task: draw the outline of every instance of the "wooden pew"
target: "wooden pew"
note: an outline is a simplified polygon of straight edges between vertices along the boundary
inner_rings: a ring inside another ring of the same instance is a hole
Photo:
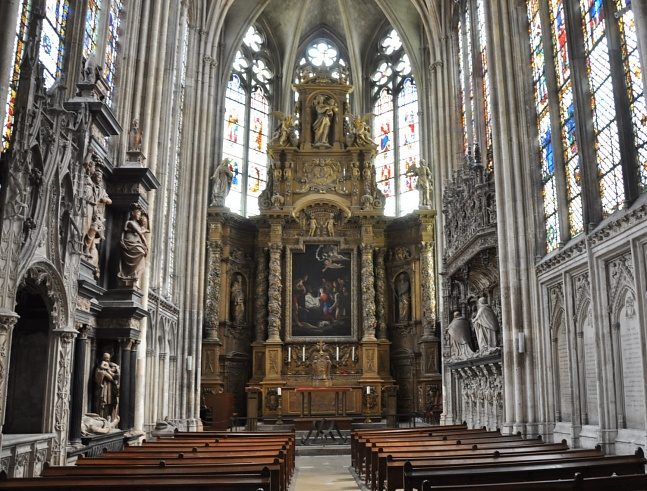
[[[511,482],[569,479],[578,471],[583,478],[594,477],[607,477],[614,473],[619,475],[644,473],[646,460],[640,448],[634,456],[606,456],[583,459],[561,459],[553,460],[498,463],[494,458],[492,463],[483,463],[472,465],[448,465],[439,460],[428,465],[425,461],[407,462],[403,465],[404,475],[403,487],[405,491],[422,490],[422,482],[427,481],[429,485],[438,486],[476,484],[491,484]],[[396,489],[403,486],[388,481],[388,489]],[[387,480],[389,468],[387,463]]]

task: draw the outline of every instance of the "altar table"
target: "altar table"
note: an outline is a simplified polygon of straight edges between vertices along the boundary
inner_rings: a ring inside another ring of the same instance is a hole
[[[346,394],[352,391],[354,389],[349,386],[333,386],[329,387],[297,387],[294,392],[301,393],[301,417],[308,416],[312,416],[312,393],[335,393],[335,416],[346,416],[347,408]],[[308,413],[305,412],[305,404],[306,396],[307,394],[308,406]],[[341,395],[341,413],[340,410],[340,393]]]

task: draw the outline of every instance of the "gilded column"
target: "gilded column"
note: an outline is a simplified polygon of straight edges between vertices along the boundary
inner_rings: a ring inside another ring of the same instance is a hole
[[[376,314],[375,297],[374,274],[373,256],[374,246],[367,244],[361,244],[361,262],[362,302],[363,309],[362,310],[364,333],[362,341],[375,340]]]
[[[385,307],[385,248],[381,248],[377,250],[376,257],[375,275],[376,283],[376,303],[377,325],[377,336],[379,340],[387,340],[387,333]]]
[[[277,243],[272,243],[270,246],[269,269],[268,313],[268,341],[274,342],[281,341],[280,335],[281,319],[281,292],[282,288],[281,277],[281,259],[282,245]]]
[[[435,247],[433,242],[423,242],[420,244],[421,278],[422,315],[423,339],[433,338],[436,319],[436,302],[434,256]]]
[[[223,248],[221,242],[210,242],[208,246],[208,260],[209,268],[207,290],[207,295],[205,313],[205,336],[204,340],[213,341],[219,341],[219,335],[218,331],[219,323],[219,306],[221,275],[221,261]]]
[[[265,325],[267,318],[267,299],[268,277],[267,258],[266,249],[259,249],[257,253],[256,297],[255,302],[255,313],[256,317],[255,336],[255,342],[260,343],[265,341]]]

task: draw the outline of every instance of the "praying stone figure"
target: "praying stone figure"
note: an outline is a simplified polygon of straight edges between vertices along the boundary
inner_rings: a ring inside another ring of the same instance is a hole
[[[410,283],[408,277],[405,273],[401,273],[397,276],[395,287],[397,298],[398,309],[397,322],[403,323],[410,321],[411,298]]]
[[[94,375],[95,391],[95,411],[100,417],[112,422],[117,419],[118,409],[120,370],[120,366],[111,361],[111,357],[109,353],[104,353],[101,361],[97,364]]]
[[[482,297],[478,301],[478,309],[472,320],[476,333],[479,351],[483,353],[489,352],[497,347],[497,333],[499,325],[496,315],[487,302],[486,298]]]
[[[474,354],[470,346],[471,337],[469,321],[462,316],[460,312],[456,311],[454,314],[454,318],[447,328],[451,341],[452,358],[459,359],[464,359]]]
[[[211,179],[213,184],[211,196],[211,201],[210,206],[224,207],[225,200],[230,190],[234,175],[230,167],[231,162],[230,159],[223,159],[216,169]]]
[[[334,114],[339,110],[335,100],[333,98],[322,95],[317,95],[314,101],[314,106],[317,114],[317,118],[313,124],[314,136],[314,145],[329,145],[329,132]]]
[[[230,299],[231,297],[232,319],[235,324],[243,324],[245,321],[245,298],[243,289],[242,278],[240,274],[235,275],[235,276],[231,286]]]
[[[122,232],[120,243],[121,255],[119,272],[117,276],[123,285],[129,288],[134,286],[140,278],[145,266],[145,259],[148,254],[149,249],[147,235],[150,232],[148,222],[148,218],[139,205],[134,204],[129,219],[126,223]]]

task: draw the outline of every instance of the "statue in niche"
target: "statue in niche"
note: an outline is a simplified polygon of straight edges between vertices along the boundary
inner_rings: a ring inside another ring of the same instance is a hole
[[[397,277],[395,283],[395,290],[396,292],[398,309],[397,314],[397,322],[403,323],[410,321],[411,301],[411,286],[407,273],[400,273]]]
[[[335,233],[335,225],[334,214],[330,213],[329,218],[326,220],[325,227],[329,237],[334,237]]]
[[[226,197],[229,193],[233,179],[234,174],[231,168],[231,159],[223,159],[221,163],[217,167],[211,179],[213,184],[212,185],[211,201],[210,206],[216,206],[220,207],[224,206]]]
[[[94,164],[95,155],[92,160],[86,164],[86,171],[84,187],[84,198],[86,201],[86,214],[84,221],[83,252],[87,259],[94,267],[94,274],[98,279],[99,273],[99,257],[98,246],[101,241],[105,239],[104,231],[105,229],[105,207],[113,203],[105,189],[102,170]]]
[[[131,125],[128,136],[128,152],[140,152],[142,149],[142,132],[139,126],[139,120],[136,118],[132,120]]]
[[[419,192],[419,203],[421,207],[427,207],[431,206],[431,183],[432,181],[430,169],[426,161],[421,159],[418,166],[414,172],[418,179],[417,180],[416,187]]]
[[[462,316],[459,311],[454,312],[454,317],[447,330],[451,340],[452,354],[453,354],[452,358],[459,359],[463,359],[472,356],[474,353],[470,346],[471,340],[470,326],[469,321]]]
[[[477,311],[472,320],[476,333],[479,351],[483,353],[489,352],[497,347],[497,333],[499,325],[496,315],[488,303],[484,296],[478,299]]]
[[[234,323],[239,324],[243,324],[245,321],[245,298],[243,286],[242,275],[236,274],[232,282],[230,291],[231,307],[231,316]]]
[[[81,434],[85,436],[104,434],[112,433],[118,431],[117,426],[120,420],[119,416],[116,416],[114,420],[110,421],[95,413],[87,413],[82,416],[81,427]]]
[[[329,145],[329,134],[333,116],[339,110],[336,101],[331,97],[327,97],[324,95],[319,95],[315,97],[314,103],[314,107],[317,114],[317,118],[313,124],[314,136],[314,145]]]
[[[111,361],[111,357],[109,353],[104,353],[101,360],[97,365],[94,372],[95,394],[95,411],[100,417],[110,421],[117,419],[118,410],[120,371],[120,366]]]
[[[309,219],[308,224],[309,230],[308,234],[311,238],[312,237],[316,236],[318,226],[316,218],[312,215]]]
[[[321,341],[318,343],[319,351],[315,353],[312,365],[313,369],[313,386],[331,386],[331,380],[330,375],[332,364],[330,357],[324,350],[325,344]]]
[[[124,286],[129,287],[134,286],[141,276],[145,266],[145,259],[149,250],[147,234],[150,233],[147,216],[138,204],[133,204],[129,219],[126,223],[122,232],[120,243],[121,254],[120,261],[120,269],[117,276]]]

